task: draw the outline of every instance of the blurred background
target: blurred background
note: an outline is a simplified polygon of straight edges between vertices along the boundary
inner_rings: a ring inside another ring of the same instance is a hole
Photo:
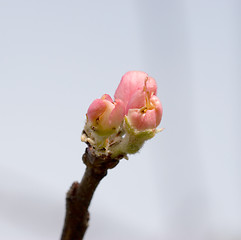
[[[241,95],[241,0],[165,0],[79,1],[50,0],[46,1],[22,0],[0,0],[0,172],[0,238],[8,240],[51,240],[60,238],[65,214],[65,195],[72,182],[81,179],[84,169],[81,157],[86,146],[80,142],[80,135],[85,122],[85,114],[90,103],[106,92],[112,96],[123,74],[130,70],[143,70],[156,79],[158,86],[158,96],[163,104],[164,111],[161,125],[165,130],[147,143],[139,153],[130,157],[129,161],[124,160],[103,179],[95,194],[90,209],[91,217],[86,239],[111,240],[241,240]]]

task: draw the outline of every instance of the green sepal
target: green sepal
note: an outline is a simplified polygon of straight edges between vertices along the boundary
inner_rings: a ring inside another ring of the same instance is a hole
[[[140,149],[143,145],[145,141],[154,137],[156,132],[156,130],[154,129],[148,129],[143,131],[139,131],[131,126],[127,116],[125,116],[125,121],[124,128],[126,131],[126,135],[124,140],[125,144],[125,148],[122,150],[126,152],[126,153],[133,154],[139,151]]]

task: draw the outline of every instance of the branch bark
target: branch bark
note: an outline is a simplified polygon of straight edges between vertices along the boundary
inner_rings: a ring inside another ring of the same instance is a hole
[[[67,193],[66,200],[66,213],[64,225],[61,240],[82,240],[86,231],[88,227],[89,215],[88,208],[92,199],[95,190],[100,182],[107,174],[108,169],[115,167],[123,156],[113,159],[109,156],[102,156],[98,157],[93,153],[93,149],[90,147],[88,147],[82,157],[83,162],[87,166],[83,177],[80,183],[74,182]]]

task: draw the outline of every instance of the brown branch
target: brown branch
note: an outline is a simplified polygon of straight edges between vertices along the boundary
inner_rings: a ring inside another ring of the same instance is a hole
[[[86,169],[83,177],[80,183],[74,182],[71,187],[67,193],[66,200],[66,213],[64,225],[61,240],[79,240],[83,239],[85,232],[88,227],[89,215],[88,208],[89,206],[96,188],[103,177],[107,176],[107,170],[116,166],[119,162],[119,161],[123,156],[113,159],[109,156],[96,157],[93,153],[92,149],[89,146],[86,150],[82,158],[86,166]]]

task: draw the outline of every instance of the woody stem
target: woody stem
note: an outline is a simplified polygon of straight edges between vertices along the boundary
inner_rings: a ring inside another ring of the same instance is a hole
[[[89,215],[88,208],[97,187],[100,182],[107,174],[108,169],[115,167],[118,163],[120,158],[116,159],[112,159],[109,157],[96,157],[90,148],[86,148],[86,150],[82,158],[86,166],[86,169],[83,177],[80,183],[74,182],[67,193],[66,200],[66,213],[64,225],[61,240],[82,240],[86,231],[88,227]]]

